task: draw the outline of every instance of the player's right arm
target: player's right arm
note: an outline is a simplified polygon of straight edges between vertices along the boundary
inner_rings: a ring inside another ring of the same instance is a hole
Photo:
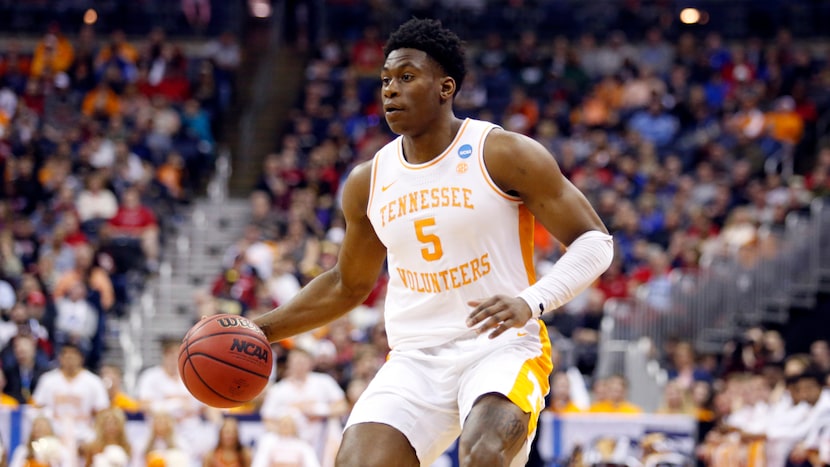
[[[363,302],[374,287],[386,257],[386,249],[377,236],[367,214],[372,165],[368,160],[356,167],[349,175],[343,187],[342,208],[346,224],[346,230],[336,265],[311,281],[290,301],[253,320],[261,328],[271,343],[321,326],[341,316]]]

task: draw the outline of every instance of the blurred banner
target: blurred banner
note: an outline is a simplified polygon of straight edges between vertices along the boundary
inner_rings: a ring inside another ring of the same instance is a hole
[[[630,415],[594,414],[573,414],[557,416],[549,412],[544,412],[540,421],[538,434],[539,440],[537,447],[541,458],[549,465],[564,465],[574,453],[579,453],[588,466],[593,463],[614,462],[630,465],[636,465],[652,454],[675,454],[688,458],[692,457],[696,443],[697,422],[693,417],[682,415],[662,415],[652,414]]]

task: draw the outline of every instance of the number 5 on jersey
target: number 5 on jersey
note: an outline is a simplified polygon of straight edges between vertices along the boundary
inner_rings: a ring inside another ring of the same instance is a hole
[[[434,261],[440,259],[443,255],[443,251],[440,239],[438,236],[433,233],[429,233],[425,230],[435,226],[435,220],[432,216],[427,218],[414,221],[414,225],[417,239],[425,245],[421,250],[422,257],[427,261]]]

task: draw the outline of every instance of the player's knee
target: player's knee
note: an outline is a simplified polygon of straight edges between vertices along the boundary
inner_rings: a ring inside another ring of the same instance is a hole
[[[507,466],[510,457],[506,451],[501,439],[496,437],[488,436],[481,437],[474,439],[462,436],[459,442],[459,461],[460,467],[494,467]]]
[[[507,467],[527,439],[529,416],[516,406],[500,397],[485,397],[478,401],[468,418],[459,440],[459,459],[461,467],[486,466],[502,466]]]
[[[345,432],[335,460],[336,467],[386,467],[390,466],[411,467],[416,467],[420,465],[414,450],[404,436],[399,432],[381,424],[366,423],[350,427]]]

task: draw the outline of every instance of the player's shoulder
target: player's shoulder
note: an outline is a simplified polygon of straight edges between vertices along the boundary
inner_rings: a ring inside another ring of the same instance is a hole
[[[83,381],[88,382],[98,382],[103,381],[101,377],[97,374],[87,369],[83,369],[79,374]]]
[[[399,135],[390,139],[378,147],[374,148],[375,153],[360,165],[365,164],[372,166],[376,164],[380,161],[390,161],[396,159],[400,151],[402,136]]]
[[[333,382],[337,385],[337,382],[335,378],[329,374],[322,372],[314,371],[308,374],[308,379],[315,380],[319,382]]]
[[[506,192],[521,191],[520,188],[526,188],[527,183],[549,182],[555,179],[559,171],[556,166],[556,162],[550,151],[534,139],[521,133],[497,128],[489,132],[483,150],[483,158],[487,171],[499,187]]]
[[[493,153],[497,155],[510,155],[511,153],[515,155],[518,149],[531,148],[529,147],[541,148],[540,144],[530,137],[520,133],[504,129],[497,126],[488,133],[484,147],[485,153]]]
[[[138,379],[138,383],[145,383],[149,381],[156,381],[160,380],[160,376],[165,372],[160,366],[152,366],[146,368],[140,372]]]
[[[489,132],[484,144],[483,155],[488,170],[493,176],[495,172],[521,170],[520,167],[531,164],[541,159],[552,159],[547,149],[535,140],[523,134],[499,128],[495,128]]]
[[[106,388],[106,383],[104,379],[97,373],[90,371],[90,381],[95,385],[101,388]]]
[[[285,397],[296,393],[296,385],[292,382],[287,379],[278,380],[269,386],[266,390],[269,394],[278,398],[281,397]]]
[[[373,174],[373,159],[371,159],[360,163],[353,167],[349,172],[343,185],[343,197],[342,201],[344,210],[350,207],[359,207],[363,209],[368,201],[370,188]]]
[[[374,162],[374,158],[367,160],[362,162],[354,166],[350,171],[347,178],[354,180],[361,180],[365,179],[368,180],[371,176],[373,169]]]
[[[47,371],[40,376],[39,380],[38,387],[42,384],[39,382],[57,380],[62,378],[62,372],[56,368],[51,370]]]

